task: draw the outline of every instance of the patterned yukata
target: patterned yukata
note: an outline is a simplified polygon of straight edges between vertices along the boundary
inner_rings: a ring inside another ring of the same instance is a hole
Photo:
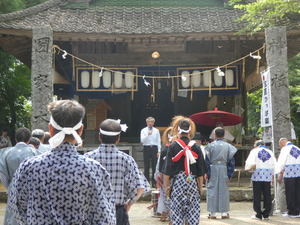
[[[283,175],[286,191],[286,199],[287,203],[288,215],[294,216],[298,216],[300,213],[300,149],[291,142],[287,142],[286,146],[282,148],[279,156],[278,161],[276,168],[275,173],[280,173],[278,172],[284,171]]]
[[[85,154],[85,156],[93,159],[101,163],[102,166],[107,170],[110,175],[110,180],[114,194],[114,197],[116,208],[123,207],[127,202],[134,203],[137,201],[137,189],[144,188],[144,193],[149,192],[150,190],[150,186],[145,177],[138,168],[137,164],[131,156],[117,149],[116,145],[112,144],[101,144],[98,149],[92,151]],[[128,215],[121,215],[124,216],[128,218]],[[117,223],[118,221],[118,214],[117,216]]]
[[[178,162],[173,162],[172,159],[174,157],[183,149],[177,142],[173,142],[170,146],[167,154],[166,161],[166,165],[164,173],[165,174],[173,178],[173,182],[171,194],[171,203],[170,207],[171,213],[171,220],[173,225],[183,225],[185,220],[191,225],[199,224],[200,216],[200,196],[197,178],[203,176],[206,172],[206,168],[205,164],[201,150],[199,146],[195,144],[192,146],[191,150],[199,156],[196,160],[196,163],[190,165],[190,173],[193,178],[189,183],[187,180],[187,176],[185,172],[184,163],[185,157],[182,157]],[[187,146],[190,140],[186,137],[182,137],[181,139]]]
[[[101,225],[99,224],[111,225],[116,224],[115,213],[115,208],[113,198],[113,192],[109,180],[109,175],[105,169],[97,162],[80,155],[77,151],[74,144],[65,142],[50,151],[38,156],[30,158],[24,161],[16,173],[12,186],[8,206],[14,213],[19,224],[54,225],[58,224],[63,225]]]
[[[169,208],[167,207],[170,205],[170,201],[167,199],[167,195],[165,193],[163,183],[164,179],[162,174],[160,191],[158,200],[157,213],[168,212]],[[163,170],[164,164],[168,150],[170,145],[166,145],[164,149],[162,150],[157,162],[155,177],[157,178]]]
[[[229,211],[229,188],[228,186],[229,178],[233,176],[234,170],[234,159],[233,157],[237,150],[235,147],[221,139],[218,139],[213,142],[209,144],[205,147],[206,153],[206,161],[209,172],[208,173],[210,176],[209,180],[207,184],[207,211],[212,212],[219,212],[224,213]]]
[[[245,170],[250,170],[253,166],[257,166],[253,171],[251,179],[253,182],[253,193],[254,199],[253,204],[253,208],[256,213],[256,217],[261,219],[262,218],[268,218],[270,214],[272,206],[271,192],[271,188],[270,183],[272,182],[272,178],[274,171],[276,161],[273,152],[265,146],[261,145],[259,147],[252,149],[246,161],[245,166]],[[261,193],[263,194],[264,210],[261,210]]]
[[[0,177],[2,184],[6,187],[8,195],[8,200],[10,196],[9,192],[13,178],[13,177],[19,166],[24,159],[32,157],[38,155],[37,150],[23,142],[18,142],[15,146],[10,148],[6,148],[1,152],[0,169]],[[4,222],[4,225],[16,225],[18,224],[14,217],[13,213],[7,206],[6,209]]]

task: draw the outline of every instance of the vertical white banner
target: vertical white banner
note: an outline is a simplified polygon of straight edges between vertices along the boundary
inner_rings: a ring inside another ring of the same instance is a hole
[[[262,93],[261,115],[261,127],[267,127],[272,126],[273,119],[272,118],[272,109],[271,90],[271,84],[270,73],[270,69],[268,68],[267,70],[261,73],[262,85],[263,88]]]

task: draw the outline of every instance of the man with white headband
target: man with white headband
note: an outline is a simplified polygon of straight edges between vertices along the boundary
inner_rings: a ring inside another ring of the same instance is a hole
[[[101,143],[98,149],[85,154],[85,156],[93,159],[101,163],[110,174],[110,179],[115,196],[115,201],[117,224],[129,225],[128,212],[131,207],[139,198],[144,192],[148,192],[150,188],[149,184],[144,176],[139,170],[137,164],[131,156],[121,151],[119,151],[116,145],[119,143],[121,130],[126,131],[127,125],[120,125],[120,121],[109,119],[105,119],[100,125],[99,139]]]
[[[224,136],[225,132],[223,128],[217,127],[215,130],[215,141],[209,144],[205,147],[206,153],[206,160],[208,171],[208,175],[206,175],[207,185],[207,211],[211,212],[208,216],[209,219],[217,219],[217,213],[220,212],[222,219],[227,219],[230,217],[228,212],[229,210],[229,193],[228,180],[233,176],[234,172],[234,167],[235,163],[233,157],[237,151],[235,147],[228,143],[224,141]]]
[[[81,122],[85,113],[85,109],[78,102],[69,100],[60,100],[49,104],[48,108],[51,114],[49,130],[52,137],[50,142],[52,149],[38,156],[25,160],[20,166],[13,181],[8,206],[14,213],[19,224],[88,224],[92,225],[105,224],[111,225],[116,224],[115,213],[115,207],[113,199],[113,194],[109,176],[106,170],[97,162],[87,158],[79,154],[76,149],[76,145],[81,143],[80,135],[82,134],[83,126]]]

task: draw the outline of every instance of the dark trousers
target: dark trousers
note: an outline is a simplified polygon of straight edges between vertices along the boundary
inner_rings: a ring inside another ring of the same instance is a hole
[[[119,205],[117,206],[116,207],[116,217],[117,225],[130,225],[129,220],[128,213],[125,209],[124,205]]]
[[[150,162],[151,160],[152,172],[152,186],[155,186],[156,181],[155,183],[154,175],[156,168],[157,160],[157,156],[158,150],[157,146],[144,146],[143,152],[144,164],[144,174],[149,183],[150,181],[149,172],[150,166]]]
[[[261,217],[267,218],[269,217],[271,210],[272,206],[271,193],[271,189],[270,182],[265,182],[253,181],[253,206],[254,210],[256,213],[256,217],[259,218],[263,218]],[[263,194],[263,206],[264,210],[261,210],[261,194]]]
[[[300,213],[300,177],[296,177],[298,178],[284,178],[284,180],[286,191],[286,197],[288,214],[291,215],[299,215]]]

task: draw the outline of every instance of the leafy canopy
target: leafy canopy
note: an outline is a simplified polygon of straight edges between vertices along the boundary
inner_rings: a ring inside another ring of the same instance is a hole
[[[272,26],[277,25],[283,25],[288,23],[297,24],[299,25],[300,17],[300,0],[258,0],[254,1],[236,0],[230,0],[229,4],[237,9],[244,10],[245,14],[240,18],[239,17],[238,21],[245,21],[249,23],[238,33],[249,32],[252,34],[256,32],[261,31],[266,28]]]

